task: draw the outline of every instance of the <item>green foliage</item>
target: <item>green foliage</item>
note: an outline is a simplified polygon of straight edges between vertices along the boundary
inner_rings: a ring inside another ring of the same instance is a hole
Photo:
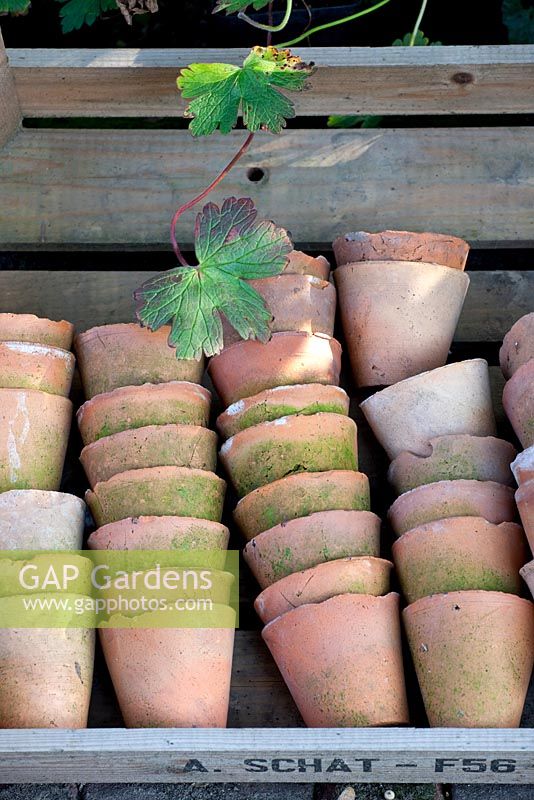
[[[255,10],[259,10],[265,7],[269,4],[270,0],[218,0],[212,13],[216,13],[225,10],[227,15],[238,12],[245,11],[250,5]]]
[[[438,41],[432,42],[427,38],[421,30],[417,30],[413,45],[411,44],[411,40],[412,34],[411,32],[404,35],[403,39],[398,38],[393,42],[393,46],[407,46],[405,47],[414,46],[441,46],[442,43]]]
[[[0,15],[10,14],[13,15],[22,15],[28,12],[32,0],[0,0]]]
[[[56,0],[63,4],[60,12],[62,31],[65,33],[80,29],[84,24],[91,25],[104,13],[118,8],[116,0]]]
[[[203,352],[208,356],[216,355],[223,348],[223,335],[221,315],[225,316],[242,338],[267,341],[270,337],[271,316],[261,296],[245,281],[280,274],[293,247],[286,231],[265,220],[257,221],[257,212],[251,199],[233,197],[225,200],[220,208],[213,203],[207,204],[197,216],[195,228],[195,252],[199,264],[195,267],[177,267],[148,281],[134,294],[137,302],[137,316],[142,325],[155,331],[168,322],[172,324],[169,344],[176,348],[176,357],[182,359],[199,359]]]
[[[524,0],[503,0],[502,7],[502,15],[503,21],[508,30],[509,42],[512,44],[527,44],[534,43],[534,6],[531,1],[529,6],[525,5]]]

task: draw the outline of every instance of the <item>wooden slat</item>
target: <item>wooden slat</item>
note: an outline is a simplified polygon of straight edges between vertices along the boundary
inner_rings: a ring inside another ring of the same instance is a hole
[[[278,137],[260,133],[249,152],[212,196],[216,202],[229,195],[252,196],[262,214],[289,228],[295,241],[321,247],[346,230],[399,228],[444,231],[465,237],[477,246],[489,242],[522,244],[534,240],[534,128],[509,128],[330,130],[289,131]],[[141,246],[168,247],[169,221],[176,206],[207,185],[244,140],[242,132],[198,141],[186,131],[22,131],[6,146],[0,164],[0,247],[79,246],[127,244]],[[178,237],[184,243],[191,243],[194,216],[192,211],[179,222]],[[263,168],[265,177],[255,184],[246,177],[249,167]]]
[[[397,114],[450,114],[528,113],[534,111],[534,47],[530,45],[516,46],[397,48],[295,48],[303,57],[318,64],[320,68],[313,79],[313,90],[294,97],[298,113],[302,115],[323,115],[331,113]],[[241,64],[247,50],[112,50],[10,50],[24,116],[180,116],[185,107],[177,94],[175,80],[179,70],[190,63],[218,61]]]
[[[12,72],[9,66],[7,57],[1,33],[0,31],[0,147],[2,147],[12,136],[21,124],[21,114]]]

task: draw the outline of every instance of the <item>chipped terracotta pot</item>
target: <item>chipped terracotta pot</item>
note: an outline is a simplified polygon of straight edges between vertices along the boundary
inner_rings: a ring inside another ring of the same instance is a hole
[[[82,546],[85,518],[85,503],[78,497],[60,492],[36,490],[12,490],[0,494],[0,550],[81,550]]]
[[[257,613],[265,625],[277,617],[305,604],[320,603],[335,596],[346,594],[360,594],[378,596],[389,593],[390,575],[393,564],[385,559],[365,557],[351,557],[343,559],[325,562],[306,570],[288,575],[265,589],[257,598],[254,605]]]
[[[22,341],[11,341],[9,342],[0,342],[0,388],[32,389],[66,397],[69,395],[74,372],[75,360],[73,354],[63,349]]]
[[[534,552],[534,479],[520,485],[515,495],[515,498],[523,526],[532,551]]]
[[[534,598],[534,560],[525,564],[520,570],[520,574],[521,576],[527,584],[532,595]]]
[[[203,361],[177,359],[175,350],[167,344],[171,326],[164,326],[154,333],[135,323],[119,323],[96,327],[76,336],[74,343],[86,398],[90,399],[99,394],[109,392],[116,388],[151,383],[157,384],[172,381],[190,381],[198,384],[203,376],[204,366]]]
[[[519,726],[534,661],[534,605],[529,601],[510,594],[482,591],[460,591],[426,597],[407,607],[402,614],[427,714],[431,727],[491,728],[513,728]]]
[[[186,467],[214,471],[217,460],[217,437],[214,432],[204,427],[189,425],[179,425],[169,424],[126,430],[98,440],[83,449],[80,458],[90,485],[105,481],[119,473],[131,470],[162,466]]]
[[[423,456],[404,451],[391,463],[388,473],[388,479],[399,495],[418,486],[444,480],[469,479],[483,481],[493,481],[507,485],[512,485],[513,477],[510,465],[517,453],[512,444],[495,437],[482,437],[465,434],[459,434],[433,438],[428,442],[427,451]]]
[[[72,416],[72,405],[69,399],[60,396],[29,389],[0,389],[0,492],[16,489],[39,489],[55,491],[59,489]]]
[[[432,594],[475,589],[520,594],[522,589],[519,570],[529,556],[522,527],[509,521],[496,526],[479,517],[466,517],[442,519],[421,525],[407,532],[394,542],[392,552],[403,593],[409,603]]]
[[[376,437],[392,461],[405,450],[423,456],[428,452],[428,442],[438,436],[457,434],[469,434],[477,436],[493,436],[496,432],[487,361],[480,359],[473,359],[448,365],[407,379],[374,394],[362,403],[361,407]]]
[[[516,371],[530,360],[534,358],[534,312],[522,317],[515,323],[505,336],[503,342],[499,355],[500,365],[505,378],[510,379]]]
[[[88,537],[88,548],[94,550],[175,550],[179,551],[198,550],[209,551],[227,549],[230,530],[219,522],[188,517],[168,516],[141,516],[126,518],[103,526]]]
[[[331,510],[318,512],[282,523],[260,534],[248,542],[243,552],[244,558],[262,589],[289,575],[323,563],[351,556],[367,556],[378,557],[380,553],[380,533],[381,519],[370,511]]]
[[[353,262],[378,261],[389,261],[427,262],[461,270],[464,270],[469,250],[469,244],[460,238],[444,234],[428,233],[417,233],[405,231],[387,231],[371,233],[361,231],[341,235],[334,240],[333,247],[337,265],[341,266]]]
[[[318,511],[335,510],[370,510],[369,482],[367,476],[360,472],[335,470],[315,473],[303,473],[287,476],[255,490],[240,500],[234,511],[234,518],[244,536],[248,540],[277,525],[299,517],[304,517]]]
[[[265,627],[262,634],[305,722],[310,727],[360,727],[402,725],[409,722],[403,670],[398,602],[398,595],[393,593],[382,597],[350,594],[340,595],[318,604],[303,605],[275,619]]]
[[[528,481],[534,479],[534,446],[531,446],[519,454],[511,465],[511,469],[514,475],[516,482],[519,486]]]
[[[399,261],[373,261],[366,263],[350,263],[338,268],[334,274],[339,296],[341,318],[354,378],[358,386],[365,387],[391,385],[425,371],[441,367],[445,364],[469,284],[469,276],[460,270],[429,263],[410,263]]]
[[[60,348],[67,351],[71,349],[74,332],[74,326],[68,321],[54,321],[44,318],[40,318],[32,314],[0,313],[0,341],[6,341],[31,342],[52,347]]]
[[[341,347],[335,339],[318,334],[313,335],[300,332],[275,333],[267,344],[252,340],[242,341],[227,348],[209,361],[208,372],[225,406],[275,386],[314,383],[338,385],[341,365]]]
[[[330,470],[358,470],[357,431],[355,422],[347,416],[328,413],[318,413],[310,416],[300,415],[282,417],[271,422],[261,423],[245,430],[226,440],[219,451],[220,459],[238,495],[242,497],[256,489],[291,474],[306,472],[322,472]]]
[[[326,281],[329,277],[330,273],[330,264],[324,256],[313,257],[301,251],[294,250],[289,253],[288,261],[282,273],[289,274],[299,274],[310,275]]]
[[[505,385],[503,393],[503,405],[507,416],[511,423],[513,428],[523,447],[527,448],[534,445],[534,358],[519,367]]]
[[[221,519],[226,483],[212,472],[182,467],[164,466],[143,469],[131,470],[114,476],[107,481],[95,485],[92,491],[87,492],[86,501],[98,527],[124,519],[129,516],[191,516],[216,521]]]
[[[291,386],[277,386],[231,404],[217,419],[217,427],[220,434],[225,439],[253,426],[296,414],[307,415],[325,412],[349,415],[350,398],[341,387],[318,384],[299,384]]]
[[[154,425],[178,424],[208,426],[211,400],[211,393],[202,386],[186,381],[172,381],[164,384],[147,384],[124,387],[98,395],[81,406],[77,413],[77,419],[83,442],[87,445],[101,438],[127,430]]]
[[[512,522],[517,518],[513,488],[489,481],[456,480],[438,482],[420,486],[398,497],[389,510],[388,517],[395,534],[399,536],[414,528],[426,523],[453,517],[481,517],[490,522],[498,525],[503,522]]]

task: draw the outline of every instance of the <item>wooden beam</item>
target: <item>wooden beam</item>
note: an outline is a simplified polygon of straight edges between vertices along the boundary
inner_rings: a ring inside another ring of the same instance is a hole
[[[313,60],[320,67],[312,82],[313,90],[294,97],[298,115],[355,114],[521,114],[534,112],[534,46],[530,45],[407,48],[295,48],[307,60]],[[178,71],[190,63],[218,61],[240,64],[247,51],[227,49],[81,50],[24,49],[10,51],[24,117],[112,116],[181,116],[185,107],[175,90]]]
[[[12,70],[10,68],[2,37],[0,30],[0,148],[10,139],[21,124],[21,115],[17,93],[15,87]]]

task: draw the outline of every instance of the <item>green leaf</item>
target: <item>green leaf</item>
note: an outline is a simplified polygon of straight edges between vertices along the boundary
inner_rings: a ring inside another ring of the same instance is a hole
[[[176,348],[176,356],[181,359],[199,359],[201,355],[212,356],[220,352],[223,346],[223,333],[221,315],[225,316],[242,338],[266,341],[270,338],[271,316],[260,294],[244,281],[278,275],[285,266],[292,244],[286,231],[265,220],[257,220],[257,211],[251,199],[233,197],[225,200],[221,208],[210,202],[197,216],[195,228],[195,251],[199,264],[195,267],[179,267],[159,275],[143,284],[135,293],[138,320],[153,331],[171,322],[170,345]]]
[[[212,13],[216,13],[225,10],[227,15],[233,13],[244,11],[250,6],[255,10],[259,10],[265,7],[269,4],[270,0],[218,0]]]
[[[91,25],[104,13],[113,10],[117,10],[117,5],[116,0],[56,0],[63,4],[60,13],[62,29],[63,33],[68,33],[74,30],[80,29],[84,24]]]
[[[195,63],[183,70],[176,83],[184,99],[191,100],[184,115],[191,118],[190,131],[195,136],[208,135],[218,129],[223,133],[228,133],[237,125],[238,115],[241,110],[245,127],[250,131],[265,129],[277,134],[286,124],[286,120],[295,116],[294,104],[275,87],[297,92],[304,88],[308,77],[315,71],[313,64],[307,64],[287,50],[278,50],[273,47],[255,47],[245,60],[242,67],[219,63],[211,64]]]
[[[382,121],[382,116],[362,115],[332,115],[328,117],[327,126],[331,128],[350,128],[354,127],[367,128],[375,128],[379,127]]]
[[[440,46],[443,44],[438,41],[432,42],[427,38],[421,30],[418,30],[415,37],[413,45],[411,45],[412,32],[405,34],[402,39],[396,39],[392,44],[392,46]]]
[[[27,13],[31,4],[31,0],[0,0],[0,15],[10,14],[15,15],[23,15]]]
[[[524,0],[503,0],[502,7],[502,16],[504,24],[508,30],[508,36],[510,44],[529,44],[534,42],[534,5],[530,4],[530,8],[525,6]]]

